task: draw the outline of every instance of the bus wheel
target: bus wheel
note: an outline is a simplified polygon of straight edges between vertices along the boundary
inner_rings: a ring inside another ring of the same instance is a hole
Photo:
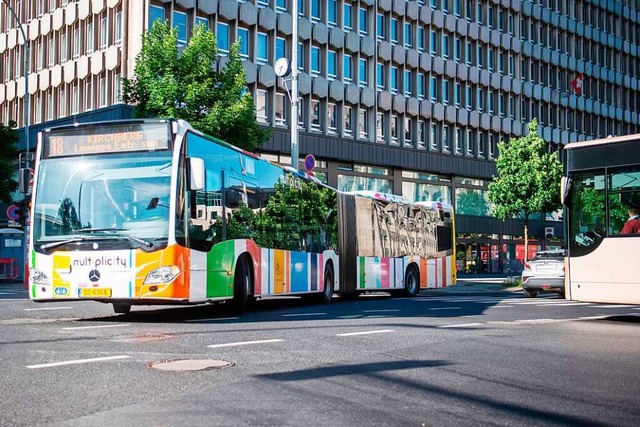
[[[523,288],[523,294],[525,298],[535,298],[537,295],[537,291],[530,291],[526,289]]]
[[[333,269],[328,263],[325,268],[324,277],[324,287],[323,291],[320,295],[320,303],[330,303],[332,299],[333,293],[334,276]]]
[[[131,310],[131,304],[123,303],[113,303],[113,308],[115,313],[118,314],[129,314]]]
[[[416,296],[419,291],[419,273],[416,267],[413,265],[407,269],[405,276],[405,287],[404,292],[405,296],[412,297]]]
[[[234,278],[234,293],[232,303],[233,311],[239,314],[243,313],[248,306],[251,298],[252,278],[250,264],[247,256],[241,256],[237,262]]]

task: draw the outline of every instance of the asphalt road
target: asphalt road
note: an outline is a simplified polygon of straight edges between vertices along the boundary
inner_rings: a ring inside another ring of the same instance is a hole
[[[234,317],[221,306],[166,308],[134,307],[130,316],[114,316],[110,306],[92,302],[38,304],[29,301],[21,284],[0,284],[0,425],[125,426],[303,426],[388,426],[585,425],[638,426],[640,422],[640,307],[569,302],[551,295],[525,300],[519,292],[505,291],[495,285],[462,283],[452,289],[427,291],[412,299],[366,296],[350,302],[335,298],[331,305],[315,305],[291,299],[262,302],[241,317]],[[163,371],[150,366],[156,362],[190,360],[177,368],[194,367],[194,360],[234,364],[224,369]]]

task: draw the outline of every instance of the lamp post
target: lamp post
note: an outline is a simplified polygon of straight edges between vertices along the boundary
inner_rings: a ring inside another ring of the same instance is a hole
[[[29,102],[30,98],[29,89],[29,43],[26,34],[17,14],[11,5],[5,0],[0,0],[6,6],[13,17],[15,19],[19,29],[25,46],[24,65],[25,92],[24,105],[24,116],[25,124],[24,128],[25,132],[25,155],[24,160],[26,169],[29,167],[29,158],[28,154],[29,150],[30,118],[30,111]],[[23,164],[19,164],[19,168],[21,168]]]
[[[299,146],[298,141],[299,137],[298,122],[298,65],[298,0],[292,0],[292,15],[293,19],[292,26],[292,51],[291,66],[292,70],[291,77],[291,93],[290,97],[291,103],[291,167],[298,171],[299,159]]]

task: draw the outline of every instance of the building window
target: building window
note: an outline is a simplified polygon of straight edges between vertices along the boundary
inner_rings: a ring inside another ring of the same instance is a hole
[[[399,71],[397,67],[393,66],[391,67],[390,82],[390,92],[393,94],[397,94],[399,89]]]
[[[218,52],[224,54],[229,53],[229,24],[222,22],[218,22],[216,25],[216,42],[218,45]]]
[[[327,5],[327,22],[329,27],[335,27],[337,24],[337,0],[328,0]]]
[[[266,33],[258,32],[257,37],[256,62],[256,63],[261,64],[266,64],[268,61],[268,38]]]
[[[433,55],[437,55],[438,49],[437,43],[438,37],[437,39],[437,34],[435,31],[431,31],[430,34],[430,53]]]
[[[424,28],[420,27],[418,27],[417,32],[417,47],[418,51],[423,52],[425,47],[425,45]]]
[[[55,40],[52,34],[49,36],[48,45],[48,67],[51,68],[55,65],[55,55],[56,51],[55,46]]]
[[[311,0],[311,21],[314,22],[319,22],[321,17],[321,13],[320,0]]]
[[[195,19],[195,25],[197,26],[201,26],[205,29],[208,30],[209,28],[209,22],[208,18],[201,17],[197,16]]]
[[[484,131],[483,133],[482,131],[478,133],[478,156],[480,157],[484,157],[485,155],[485,144]]]
[[[424,74],[422,73],[418,73],[417,78],[417,98],[422,101],[425,97],[425,85]]]
[[[286,126],[286,120],[287,122],[286,113],[286,95],[281,93],[276,93],[275,119],[275,126]]]
[[[65,95],[66,95],[65,90],[64,88],[61,88],[59,92],[58,102],[59,112],[59,117],[65,117],[66,115],[66,100],[67,102]]]
[[[359,58],[359,86],[362,87],[366,87],[368,84],[368,66],[367,59],[363,58]]]
[[[436,151],[439,150],[439,144],[438,137],[437,124],[435,123],[431,123],[430,130],[430,145],[431,149]]]
[[[327,128],[329,134],[337,134],[337,105],[333,103],[328,103],[327,108]]]
[[[459,107],[461,103],[461,83],[457,81],[454,84],[453,101],[456,107]]]
[[[358,112],[358,137],[362,139],[367,139],[369,136],[369,132],[366,130],[369,129],[369,116],[366,109],[361,108]]]
[[[311,100],[311,120],[310,129],[313,131],[321,131],[320,106],[320,101],[316,100]]]
[[[376,140],[379,142],[385,142],[385,137],[384,133],[385,129],[384,122],[384,113],[378,112],[376,115]]]
[[[466,145],[466,152],[467,156],[473,156],[474,150],[474,134],[472,130],[468,130],[467,132]]]
[[[413,95],[412,86],[412,74],[410,70],[405,70],[404,73],[404,94],[406,97],[410,97]]]
[[[490,90],[488,91],[487,110],[489,114],[493,114],[494,112],[494,95],[492,91]]]
[[[50,89],[50,90],[47,94],[47,120],[53,120],[54,116],[54,104],[52,90],[54,89]]]
[[[259,88],[256,92],[256,115],[257,121],[263,123],[267,123],[267,95],[267,91]]]
[[[108,21],[106,16],[105,16],[100,19],[100,47],[99,45],[100,50],[104,50],[107,48],[108,42]]]
[[[478,87],[477,92],[477,107],[478,111],[482,112],[484,109],[484,94],[482,89]]]
[[[106,79],[105,77],[101,77],[99,81],[99,107],[105,107],[107,104],[107,96]]]
[[[156,20],[164,21],[165,19],[165,12],[164,7],[151,5],[149,8],[149,17],[148,26],[149,30],[152,29],[153,25],[154,24]]]
[[[335,80],[337,76],[337,52],[332,50],[328,50],[327,72],[327,78],[330,82],[331,81]]]
[[[304,68],[305,59],[304,52],[305,54],[304,48],[304,44],[302,43],[298,43],[298,69],[302,71]]]
[[[177,29],[178,37],[178,45],[186,45],[187,41],[187,16],[185,12],[173,11],[173,26]]]
[[[343,28],[346,30],[351,30],[352,28],[352,5],[349,3],[345,2],[344,4],[343,11]]]
[[[60,37],[60,60],[61,64],[63,64],[68,60],[68,56],[67,37],[66,30],[62,30]]]
[[[397,18],[391,18],[390,37],[390,41],[392,45],[396,45],[398,41],[398,22]]]
[[[343,110],[343,115],[344,119],[343,128],[343,136],[353,136],[353,128],[352,107],[344,105]]]
[[[376,87],[378,91],[381,91],[385,89],[385,79],[384,64],[380,63],[376,63]]]
[[[321,69],[320,48],[316,46],[312,46],[311,49],[311,67],[310,71],[312,76],[319,76],[320,74]]]
[[[92,83],[89,76],[87,83],[86,81],[85,86],[85,92],[84,96],[85,108],[87,110],[92,110],[93,108],[93,100],[92,87]]]
[[[476,53],[477,65],[479,69],[483,68],[484,58],[484,51],[482,46],[478,44],[477,49],[477,55]]]
[[[454,37],[453,46],[453,51],[454,59],[456,62],[460,62],[461,56],[461,40],[456,37]]]
[[[412,146],[412,121],[410,117],[405,117],[404,122],[404,145],[407,146]]]
[[[368,34],[368,15],[366,7],[360,6],[359,15],[360,22],[359,23],[359,33],[364,36]]]
[[[276,8],[277,13],[286,12],[287,8],[287,0],[276,0],[275,4]]]
[[[380,41],[384,40],[385,36],[385,18],[383,14],[379,13],[377,13],[376,18],[376,38],[379,42]]]
[[[391,115],[390,127],[391,135],[391,142],[394,144],[398,144],[399,126],[398,117],[395,115]]]
[[[249,33],[248,29],[242,28],[237,28],[237,39],[239,40],[240,48],[240,56],[244,59],[248,59],[249,55]]]
[[[78,85],[74,84],[72,88],[72,103],[71,108],[72,106],[71,113],[74,114],[78,114],[79,110],[79,98]]]
[[[463,150],[463,142],[462,129],[458,128],[457,128],[455,132],[455,153],[458,154],[462,154]]]
[[[432,76],[430,78],[430,86],[429,90],[430,94],[430,99],[435,102],[438,100],[437,87],[437,81],[436,77]]]
[[[449,136],[449,129],[448,125],[443,125],[442,128],[442,146],[444,151],[446,152],[450,152],[451,150]]]
[[[344,54],[343,59],[343,74],[344,74],[343,78],[345,83],[350,83],[352,80],[352,59],[351,55]]]
[[[121,78],[119,74],[115,74],[117,75],[114,75],[114,103],[120,103],[122,99],[121,96],[122,85],[121,84]]]
[[[408,22],[404,24],[404,46],[407,48],[411,48],[413,45],[412,40],[413,34],[412,25]]]
[[[115,33],[114,42],[116,46],[120,46],[122,43],[122,11],[121,13],[120,11],[116,13],[115,18]]]
[[[276,54],[275,58],[276,60],[287,56],[286,47],[286,41],[284,38],[280,37],[276,37]]]
[[[418,125],[417,129],[418,131],[417,140],[418,144],[418,148],[425,149],[426,147],[426,124],[424,121],[420,120],[419,122],[418,120]]]
[[[442,82],[442,102],[445,106],[449,104],[449,81],[445,79]]]
[[[443,34],[442,39],[442,54],[443,58],[448,58],[449,56],[449,36],[445,34]]]

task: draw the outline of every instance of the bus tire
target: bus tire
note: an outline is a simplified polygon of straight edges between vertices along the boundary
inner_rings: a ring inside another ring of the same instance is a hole
[[[234,278],[234,292],[232,302],[232,309],[236,314],[241,314],[246,310],[250,303],[252,296],[253,280],[249,258],[245,255],[241,255],[237,260]]]
[[[525,298],[534,298],[536,297],[538,292],[536,291],[531,291],[523,288],[523,294]]]
[[[408,297],[413,297],[417,295],[419,291],[420,285],[419,271],[415,265],[412,265],[407,268],[405,275],[404,286],[404,295]]]
[[[123,303],[113,303],[113,309],[116,314],[129,314],[131,310],[131,304]]]
[[[334,276],[333,269],[331,265],[327,264],[325,268],[324,275],[324,287],[319,299],[321,303],[327,304],[331,302],[333,296]]]

